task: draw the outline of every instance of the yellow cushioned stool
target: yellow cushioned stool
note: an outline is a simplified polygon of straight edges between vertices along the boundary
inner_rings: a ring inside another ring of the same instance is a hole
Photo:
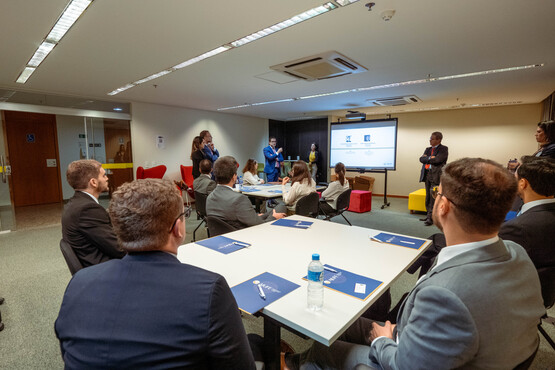
[[[426,199],[426,192],[424,188],[417,190],[409,194],[408,207],[408,208],[412,214],[415,211],[421,211],[426,212],[425,197]]]

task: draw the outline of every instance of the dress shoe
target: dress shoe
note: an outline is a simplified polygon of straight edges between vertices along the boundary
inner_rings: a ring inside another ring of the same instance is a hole
[[[429,226],[433,225],[433,221],[428,219],[429,220],[426,220],[424,224],[425,226]]]
[[[419,221],[426,221],[429,219],[426,217],[422,218],[420,218]]]

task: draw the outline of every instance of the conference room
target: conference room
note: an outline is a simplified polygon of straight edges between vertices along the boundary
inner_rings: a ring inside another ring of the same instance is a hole
[[[425,227],[407,207],[409,193],[424,187],[419,181],[421,165],[419,161],[433,131],[443,132],[443,144],[449,147],[449,161],[468,156],[488,158],[505,165],[509,160],[533,153],[539,148],[534,136],[538,122],[552,119],[555,82],[555,46],[553,42],[555,5],[552,1],[414,2],[408,0],[360,1],[201,2],[93,1],[61,39],[48,36],[70,1],[52,0],[41,2],[6,2],[0,16],[3,49],[0,73],[0,151],[3,180],[0,184],[0,297],[7,299],[0,309],[5,328],[0,334],[0,362],[9,368],[63,367],[53,327],[70,274],[59,250],[61,209],[74,192],[64,178],[69,162],[87,157],[104,163],[114,185],[133,179],[138,167],[166,166],[165,179],[181,181],[180,166],[191,166],[191,141],[203,130],[209,130],[221,156],[232,155],[242,167],[250,157],[264,164],[263,150],[274,135],[286,158],[308,160],[311,142],[317,143],[320,156],[318,181],[331,182],[334,164],[330,158],[330,135],[332,124],[397,119],[395,168],[387,173],[387,188],[384,173],[366,173],[374,178],[371,212],[345,215],[354,226],[425,238],[438,231],[435,226]],[[413,285],[417,277],[404,273],[391,285],[394,304]],[[542,369],[555,361],[552,349],[543,339],[533,368]],[[32,154],[26,149],[49,135],[45,157]],[[310,340],[297,339],[284,330],[282,336],[298,351],[304,350]],[[263,334],[261,319],[246,318],[247,329]],[[186,223],[188,244],[199,221],[192,216]],[[24,141],[9,141],[14,127],[23,127]],[[386,192],[391,206],[380,209]],[[101,195],[101,204],[108,206],[109,194]],[[340,216],[331,222],[347,227]],[[357,171],[348,171],[348,178],[360,175]]]

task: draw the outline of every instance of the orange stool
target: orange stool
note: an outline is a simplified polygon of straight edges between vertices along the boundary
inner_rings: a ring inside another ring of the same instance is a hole
[[[351,193],[349,206],[348,211],[353,212],[362,213],[371,211],[372,197],[372,193],[369,191],[356,190],[352,190]]]

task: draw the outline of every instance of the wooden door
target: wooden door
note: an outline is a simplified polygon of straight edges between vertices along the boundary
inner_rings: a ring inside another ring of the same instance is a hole
[[[22,112],[4,111],[9,161],[12,168],[12,187],[14,206],[23,206],[53,203],[62,201],[57,140],[56,120],[55,115]]]

